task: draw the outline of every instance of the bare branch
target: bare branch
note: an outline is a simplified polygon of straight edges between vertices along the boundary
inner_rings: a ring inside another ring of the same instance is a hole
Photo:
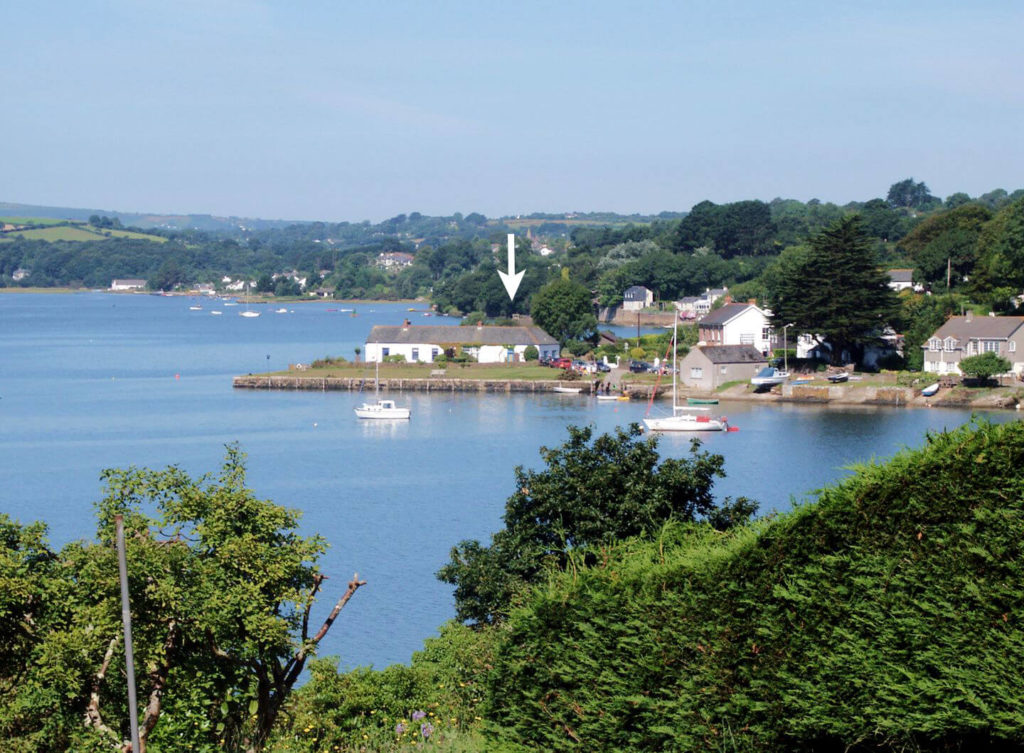
[[[340,598],[316,634],[310,641],[304,641],[299,651],[289,663],[291,667],[285,680],[285,688],[291,688],[301,672],[308,654],[308,647],[317,645],[327,633],[340,612],[359,588],[367,583],[359,579],[358,573],[355,573],[346,590]]]
[[[85,712],[87,726],[92,726],[106,733],[116,734],[103,723],[99,708],[99,697],[100,689],[113,657],[114,651],[120,639],[120,634],[116,634],[109,643],[100,668],[94,678],[90,691],[90,699]]]
[[[157,723],[161,712],[161,701],[171,666],[170,655],[174,647],[178,632],[176,622],[172,619],[168,625],[168,633],[164,643],[162,660],[148,673],[151,684],[151,690],[148,703],[144,713],[139,735],[140,741],[140,753],[145,753],[146,742],[149,734]]]

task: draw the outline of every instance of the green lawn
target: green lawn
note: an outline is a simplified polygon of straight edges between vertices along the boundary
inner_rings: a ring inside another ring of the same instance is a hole
[[[3,216],[0,219],[0,224],[29,225],[51,225],[64,223],[66,220],[50,218],[17,217]]]
[[[443,368],[446,372],[445,378],[486,380],[545,380],[558,381],[562,376],[562,370],[531,364],[468,364],[464,366],[459,364],[440,365],[436,364],[390,364],[380,364],[380,379],[406,379],[415,378],[430,379],[432,371]],[[316,378],[334,377],[374,379],[375,369],[372,364],[360,363],[349,363],[318,368],[312,368],[302,371],[290,371],[274,372],[274,376],[286,376]],[[592,375],[584,375],[579,381],[584,384],[594,380]]]
[[[97,232],[88,230],[77,226],[60,226],[58,227],[38,228],[19,231],[11,231],[4,235],[8,237],[19,237],[27,239],[42,240],[49,242],[60,241],[93,241],[100,240],[105,237]]]

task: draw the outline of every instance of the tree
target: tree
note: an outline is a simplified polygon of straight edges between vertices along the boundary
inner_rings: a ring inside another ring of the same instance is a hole
[[[578,547],[603,545],[631,536],[653,535],[669,520],[688,521],[706,517],[722,524],[746,520],[757,507],[744,498],[716,509],[711,492],[715,478],[723,476],[723,456],[699,451],[700,441],[692,440],[689,458],[659,460],[656,436],[642,439],[642,428],[635,424],[595,438],[592,429],[570,426],[568,442],[554,449],[540,448],[546,467],[538,472],[515,467],[516,491],[506,502],[503,529],[495,534],[489,547],[474,541],[464,541],[452,549],[451,561],[438,572],[439,579],[455,586],[457,618],[487,624],[502,619],[523,589],[536,582],[548,567],[564,569]]]
[[[972,286],[980,298],[999,288],[1008,287],[1019,291],[1024,285],[1024,198],[1008,203],[982,228],[978,240],[978,260],[972,279]]]
[[[978,238],[984,225],[992,218],[992,212],[980,204],[970,203],[925,219],[899,242],[899,247],[910,255],[923,280],[934,285],[945,287],[947,272],[951,274],[954,287],[971,273],[977,259],[976,249]]]
[[[898,298],[888,286],[888,276],[879,267],[869,240],[858,217],[845,218],[811,239],[808,246],[789,249],[765,275],[775,328],[779,328],[792,323],[796,332],[812,335],[830,350],[833,364],[842,364],[849,358],[859,361],[868,345],[878,341],[883,331],[898,316]]]
[[[260,750],[307,662],[345,604],[362,583],[354,576],[319,630],[311,630],[311,610],[325,579],[315,564],[326,546],[321,537],[298,535],[298,513],[256,498],[244,485],[244,455],[231,445],[219,478],[191,478],[175,466],[162,471],[133,468],[103,471],[107,492],[98,504],[99,540],[73,542],[57,554],[41,549],[37,530],[24,528],[17,540],[8,529],[0,566],[9,575],[11,562],[28,571],[29,582],[2,590],[29,605],[29,615],[6,612],[0,629],[22,635],[20,643],[1,642],[23,653],[21,668],[11,673],[0,665],[0,735],[6,742],[55,750],[116,750],[127,737],[127,695],[117,667],[122,635],[118,570],[113,543],[115,515],[124,515],[137,676],[141,705],[140,738],[162,749]]]
[[[913,208],[922,210],[931,208],[942,202],[936,197],[931,195],[924,182],[915,183],[911,177],[892,185],[889,190],[887,197],[888,204],[895,208]]]
[[[592,296],[589,290],[581,284],[565,279],[558,279],[542,287],[533,297],[531,302],[530,313],[535,323],[562,345],[571,339],[591,339],[596,334],[597,320],[593,312]]]
[[[959,369],[965,376],[974,378],[985,384],[994,376],[1012,371],[1012,365],[1007,359],[993,352],[986,352],[979,355],[964,357],[959,364]]]

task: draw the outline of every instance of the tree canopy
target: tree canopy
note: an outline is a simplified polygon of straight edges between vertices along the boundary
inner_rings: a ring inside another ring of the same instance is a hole
[[[536,324],[553,337],[563,346],[570,340],[581,340],[593,337],[596,333],[597,321],[594,311],[591,293],[585,286],[567,279],[561,278],[551,282],[539,289],[532,299],[530,309],[530,314]]]
[[[888,285],[888,276],[879,266],[871,243],[857,216],[842,219],[811,239],[808,246],[785,253],[766,276],[773,323],[778,328],[792,323],[795,331],[816,337],[830,352],[833,363],[840,364],[849,359],[860,361],[867,345],[879,340],[884,330],[898,316],[898,300]]]
[[[325,579],[315,564],[326,546],[322,538],[297,534],[298,513],[258,499],[245,487],[244,456],[231,445],[219,477],[193,479],[175,466],[159,471],[134,468],[104,471],[106,494],[98,504],[99,527],[97,540],[72,542],[57,553],[48,548],[40,525],[22,527],[0,516],[0,702],[0,737],[15,750],[110,751],[128,739],[127,692],[116,662],[124,666],[119,583],[114,541],[114,517],[124,516],[142,740],[158,748],[246,751],[261,750],[305,664],[345,603],[362,583],[355,576],[318,631],[310,613]]]
[[[666,521],[708,519],[724,528],[747,519],[756,506],[744,498],[716,507],[712,494],[714,479],[723,476],[723,456],[700,451],[700,441],[692,440],[688,459],[660,459],[657,449],[658,437],[642,438],[642,430],[635,424],[595,438],[592,428],[570,427],[567,443],[554,449],[540,448],[545,467],[538,471],[515,467],[515,493],[507,500],[503,529],[495,534],[489,547],[477,541],[464,541],[452,549],[451,561],[437,573],[440,579],[455,586],[457,618],[482,623],[494,622],[506,614],[518,594],[539,578],[546,568],[564,569],[576,548],[606,544],[625,537],[654,534]]]

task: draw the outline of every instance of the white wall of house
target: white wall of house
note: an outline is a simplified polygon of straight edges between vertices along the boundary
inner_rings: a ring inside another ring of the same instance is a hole
[[[761,352],[770,352],[772,346],[771,329],[767,316],[757,307],[751,306],[741,313],[723,325],[723,341],[718,344],[729,345],[751,345]]]
[[[432,362],[443,350],[440,345],[429,343],[365,343],[364,357],[367,362],[374,362],[383,361],[386,356],[403,355],[407,362]]]
[[[431,343],[365,343],[364,357],[367,362],[383,361],[389,355],[404,355],[406,362],[433,362],[443,350],[440,345]],[[508,349],[502,345],[483,345],[481,346],[464,346],[463,351],[474,356],[479,363],[503,363],[509,360]],[[556,358],[559,354],[559,346],[556,344],[536,346],[540,357]],[[512,347],[516,360],[525,360],[524,354],[528,344],[521,344]]]

